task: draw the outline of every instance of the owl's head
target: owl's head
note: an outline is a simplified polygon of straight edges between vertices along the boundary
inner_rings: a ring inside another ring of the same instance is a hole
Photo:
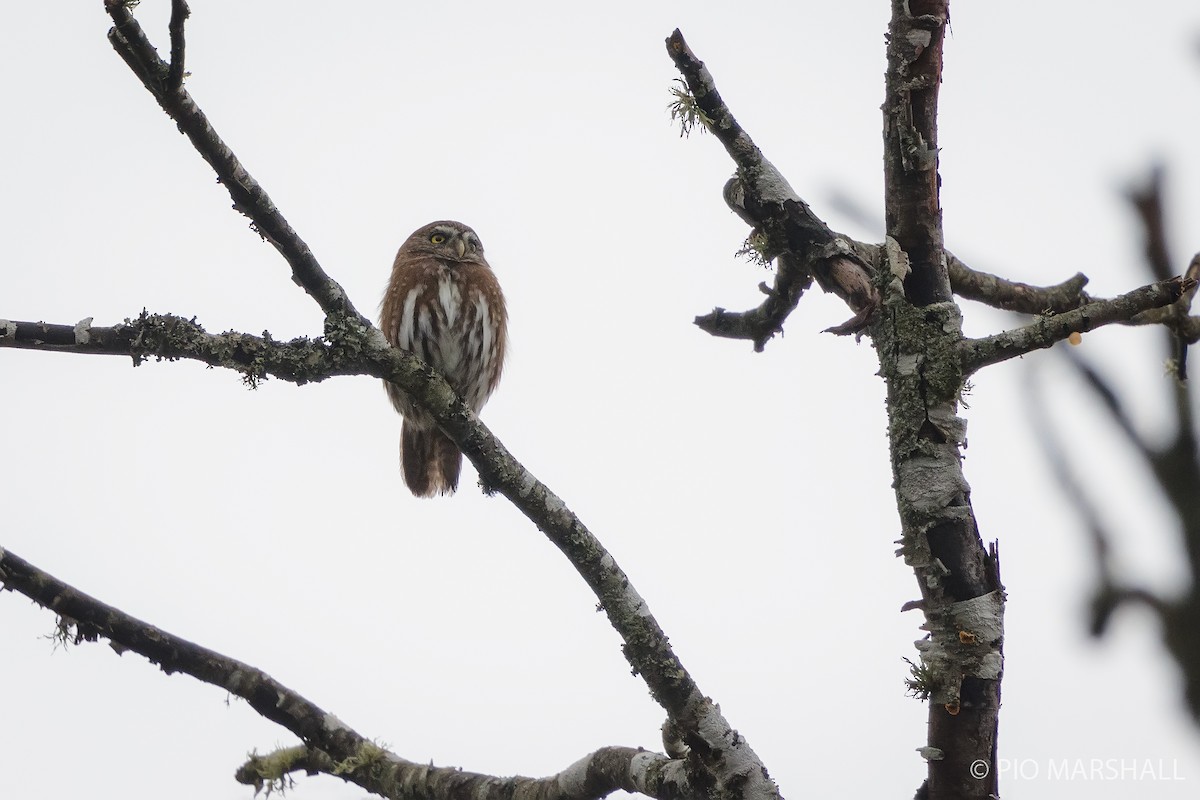
[[[443,220],[427,224],[413,233],[404,244],[402,251],[432,255],[444,261],[459,262],[475,262],[484,263],[483,249],[478,236],[470,227],[460,222]]]

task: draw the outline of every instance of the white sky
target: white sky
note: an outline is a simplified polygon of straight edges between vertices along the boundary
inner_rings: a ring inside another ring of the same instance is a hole
[[[482,417],[513,452],[577,511],[632,577],[693,675],[763,758],[786,796],[908,796],[922,780],[925,706],[904,696],[903,679],[920,618],[897,610],[918,594],[910,571],[891,555],[898,532],[887,460],[882,386],[870,346],[817,333],[848,315],[835,299],[811,295],[761,356],[748,343],[711,339],[690,324],[696,313],[755,306],[766,273],[732,257],[748,231],[720,200],[732,164],[712,137],[679,138],[665,112],[674,71],[662,40],[679,25],[737,116],[796,189],[838,230],[877,239],[834,210],[842,194],[881,218],[880,112],[887,2],[608,3],[585,10],[572,3],[192,2],[187,85],[219,131],[362,310],[374,312],[397,244],[425,221],[456,217],[476,228],[509,298],[513,351],[503,383]],[[301,389],[275,380],[250,393],[234,375],[192,363],[162,364],[3,350],[4,546],[97,597],[173,632],[256,665],[406,758],[490,773],[548,775],[605,743],[658,748],[662,713],[630,672],[593,598],[554,548],[502,499],[481,497],[469,467],[460,496],[435,502],[412,499],[397,474],[398,420],[375,380],[339,379]],[[277,339],[321,334],[321,316],[274,251],[250,231],[210,172],[108,45],[102,3],[24,3],[1,48],[0,317],[112,324],[146,309],[195,316],[210,330],[270,331]],[[995,3],[955,3],[942,98],[943,198],[948,243],[970,263],[1026,281],[1055,282],[1083,269],[1100,295],[1143,284],[1135,226],[1119,191],[1156,156],[1167,161],[1175,251],[1181,269],[1200,242],[1186,228],[1200,217],[1200,9],[1185,0],[1125,4],[1076,0],[1013,13]],[[1121,560],[1152,587],[1179,587],[1182,551],[1145,478],[1052,356],[989,369],[973,381],[966,470],[984,539],[1000,539],[1009,605],[1000,743],[1005,797],[1194,797],[1200,784],[1200,737],[1182,712],[1178,681],[1148,616],[1124,611],[1102,643],[1085,637],[1090,570],[1083,533],[1058,495],[1024,419],[1023,371],[1038,361],[1079,464],[1120,530]],[[0,597],[3,710],[0,727],[0,798],[249,798],[230,776],[246,755],[295,740],[219,690],[94,645],[52,652],[53,616],[8,593]],[[1166,388],[1153,333],[1115,329],[1086,336],[1084,353],[1102,361],[1147,430],[1161,433]],[[1082,758],[1157,765],[1143,780],[1049,780],[1049,771]],[[356,786],[302,778],[293,795],[304,800],[362,797]],[[145,0],[136,14],[165,53],[167,1]],[[966,306],[968,334],[992,333],[1012,320]]]

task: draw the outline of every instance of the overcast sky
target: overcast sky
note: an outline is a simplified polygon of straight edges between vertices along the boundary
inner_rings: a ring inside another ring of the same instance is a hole
[[[849,235],[878,241],[881,226],[850,218],[845,201],[882,220],[881,118],[887,2],[443,3],[192,0],[186,87],[360,310],[375,311],[396,246],[422,223],[449,217],[474,226],[509,299],[512,349],[506,375],[482,418],[515,455],[578,512],[633,579],[696,680],[763,758],[786,796],[909,796],[924,776],[925,706],[903,695],[920,616],[898,610],[918,593],[911,571],[892,555],[900,531],[890,486],[882,386],[870,344],[818,333],[849,316],[838,300],[813,293],[764,352],[695,329],[695,314],[756,306],[766,272],[734,257],[748,231],[720,200],[732,164],[711,136],[682,139],[666,114],[674,72],[662,40],[680,26],[740,121],[818,214]],[[300,388],[274,380],[251,392],[234,375],[197,365],[1,350],[4,547],[92,595],[177,634],[255,665],[404,757],[493,774],[550,775],[602,744],[660,747],[661,711],[629,669],[594,599],[553,546],[503,499],[482,497],[470,466],[454,499],[414,500],[397,473],[398,420],[376,380],[346,377]],[[1175,258],[1181,270],[1200,243],[1200,9],[1185,0],[1140,3],[1074,0],[1016,12],[997,3],[955,3],[940,107],[945,238],[973,266],[1044,284],[1084,271],[1102,296],[1141,285],[1138,232],[1120,191],[1156,158],[1166,163]],[[108,44],[102,3],[24,3],[1,47],[0,318],[113,324],[146,310],[194,316],[211,331],[269,332],[278,339],[321,334],[321,314]],[[1182,710],[1178,679],[1148,615],[1124,610],[1100,643],[1085,635],[1091,571],[1086,540],[1049,474],[1025,417],[1028,369],[1036,366],[1073,458],[1121,535],[1116,552],[1127,573],[1164,592],[1183,581],[1178,534],[1143,473],[1054,355],[1042,353],[973,378],[965,468],[984,540],[999,540],[1009,597],[1000,742],[1005,797],[1195,797],[1200,785],[1200,737]],[[52,614],[9,592],[0,597],[0,798],[247,799],[231,776],[246,755],[295,740],[219,690],[96,645],[54,651]],[[1112,328],[1085,336],[1082,353],[1099,360],[1148,433],[1161,436],[1168,407],[1156,334]],[[1141,780],[1050,780],[1055,765],[1096,759],[1158,766]],[[331,778],[300,779],[295,798],[361,798],[363,791]],[[165,54],[168,1],[144,0],[135,13]],[[966,304],[967,334],[993,333],[1015,320]]]

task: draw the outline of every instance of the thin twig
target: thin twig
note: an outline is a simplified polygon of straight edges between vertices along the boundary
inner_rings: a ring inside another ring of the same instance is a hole
[[[171,45],[169,70],[166,87],[167,92],[177,92],[181,89],[185,73],[185,35],[184,28],[186,19],[191,15],[186,0],[171,0],[171,14],[169,22],[169,33]]]

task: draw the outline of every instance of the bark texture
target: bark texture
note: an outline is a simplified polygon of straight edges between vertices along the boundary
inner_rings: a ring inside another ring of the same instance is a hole
[[[886,281],[883,313],[871,330],[887,386],[890,449],[897,504],[902,526],[901,555],[917,575],[928,638],[918,643],[922,662],[920,691],[930,699],[928,741],[921,751],[928,760],[928,777],[919,794],[931,798],[987,798],[997,795],[996,747],[1003,658],[1003,594],[996,551],[984,548],[970,501],[970,490],[961,466],[966,424],[956,414],[964,377],[957,349],[963,339],[961,313],[953,301],[942,235],[938,168],[937,105],[942,66],[942,48],[949,17],[948,0],[892,0],[884,109],[886,242],[879,271]]]

